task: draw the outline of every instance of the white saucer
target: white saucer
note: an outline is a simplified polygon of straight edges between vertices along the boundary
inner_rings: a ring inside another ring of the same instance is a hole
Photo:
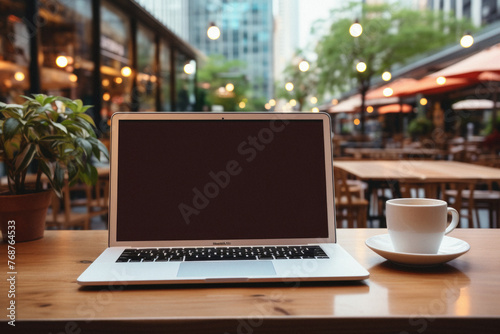
[[[369,238],[364,243],[375,252],[386,259],[396,263],[408,265],[435,265],[447,262],[458,257],[466,252],[470,249],[470,245],[465,241],[452,237],[444,236],[442,243],[438,252],[438,254],[428,254],[408,253],[396,252],[393,247],[389,234],[385,234],[381,235],[377,235]]]

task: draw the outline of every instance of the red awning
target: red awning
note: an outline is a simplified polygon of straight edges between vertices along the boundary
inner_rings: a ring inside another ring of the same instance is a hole
[[[397,113],[401,112],[406,113],[413,111],[413,107],[411,105],[405,104],[391,104],[389,105],[383,106],[378,108],[378,113],[381,114],[393,113]]]

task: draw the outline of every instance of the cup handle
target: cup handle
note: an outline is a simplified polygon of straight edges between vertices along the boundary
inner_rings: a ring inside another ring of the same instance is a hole
[[[459,221],[459,214],[457,210],[453,208],[449,207],[447,209],[447,213],[452,215],[452,220],[448,226],[445,231],[445,235],[449,233],[455,229],[458,225]]]

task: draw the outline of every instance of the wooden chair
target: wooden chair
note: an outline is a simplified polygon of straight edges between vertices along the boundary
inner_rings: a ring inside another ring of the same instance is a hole
[[[94,186],[86,186],[86,196],[87,200],[86,205],[88,214],[91,218],[97,216],[104,215],[108,215],[109,203],[109,178],[99,178]]]
[[[442,182],[440,188],[442,199],[459,212],[461,218],[467,218],[468,223],[466,227],[479,227],[479,220],[476,225],[474,218],[474,214],[475,208],[474,197],[476,182],[469,180],[463,180],[465,181],[449,182]],[[463,209],[467,210],[465,215]]]
[[[343,227],[340,225],[343,221],[347,221],[347,227],[354,227],[363,228],[367,226],[368,201],[362,197],[359,196],[359,190],[353,191],[352,185],[348,184],[347,172],[334,166],[335,203],[336,211],[336,219],[339,227]]]
[[[89,229],[90,221],[90,217],[87,212],[76,212],[72,209],[71,200],[71,192],[67,179],[63,188],[63,199],[59,199],[54,192],[51,205],[51,209],[47,215],[46,220],[46,227],[55,227],[59,229],[68,229],[72,227],[80,227],[83,229]]]
[[[410,181],[406,180],[399,183],[401,196],[405,198],[430,198],[439,199],[440,197],[439,192],[440,184],[435,182],[421,181],[422,180],[416,181],[412,180]]]
[[[462,194],[463,200],[468,204],[472,201],[475,213],[475,218],[477,223],[477,227],[481,227],[480,223],[479,212],[480,209],[486,209],[488,213],[488,228],[495,228],[500,227],[500,191],[493,189],[493,181],[486,182],[486,189],[478,189],[477,185],[472,192],[468,189],[463,190]]]

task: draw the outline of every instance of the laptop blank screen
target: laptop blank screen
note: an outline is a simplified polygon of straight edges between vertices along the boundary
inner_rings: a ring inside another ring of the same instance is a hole
[[[326,196],[323,124],[321,120],[220,120],[120,120],[118,146],[117,235],[117,241],[198,240],[328,238],[327,203]]]

